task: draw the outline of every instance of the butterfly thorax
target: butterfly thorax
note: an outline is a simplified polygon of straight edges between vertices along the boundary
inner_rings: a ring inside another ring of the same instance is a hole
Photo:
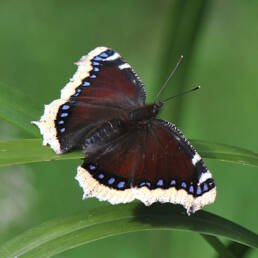
[[[136,121],[147,121],[151,119],[152,118],[156,117],[159,112],[160,112],[161,108],[162,107],[164,103],[160,102],[159,103],[147,104],[139,108],[132,110],[129,114],[129,120]]]

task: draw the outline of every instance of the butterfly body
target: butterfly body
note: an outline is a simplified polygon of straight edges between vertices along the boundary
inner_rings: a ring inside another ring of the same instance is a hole
[[[45,107],[45,111],[39,122],[33,122],[38,125],[43,136],[43,145],[49,144],[58,153],[63,153],[76,149],[82,149],[85,155],[84,162],[77,170],[76,178],[84,191],[83,198],[96,197],[100,200],[106,200],[113,204],[130,202],[135,199],[141,200],[145,205],[150,205],[155,202],[169,202],[183,205],[189,215],[200,209],[205,205],[214,202],[216,195],[216,187],[212,176],[199,155],[194,148],[181,132],[171,123],[156,118],[164,103],[160,102],[151,104],[145,104],[145,91],[142,83],[129,64],[125,62],[117,52],[105,47],[98,47],[85,56],[77,63],[78,69],[68,84],[62,89],[60,99],[54,101]]]

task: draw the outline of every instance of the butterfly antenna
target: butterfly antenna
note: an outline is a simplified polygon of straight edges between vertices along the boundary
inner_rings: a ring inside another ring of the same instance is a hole
[[[167,101],[172,99],[176,97],[184,95],[197,90],[200,89],[200,86],[198,86],[194,88],[178,94],[174,96],[168,98],[162,101],[159,102],[163,103],[167,102]]]
[[[155,103],[156,102],[162,92],[168,83],[169,81],[172,77],[181,63],[183,59],[183,56],[181,55],[175,67],[172,71],[167,79],[163,85],[160,89],[155,99]]]

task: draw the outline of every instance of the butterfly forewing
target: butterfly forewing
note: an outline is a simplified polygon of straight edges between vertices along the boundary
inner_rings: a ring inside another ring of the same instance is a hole
[[[145,91],[142,83],[138,77],[128,64],[121,58],[119,54],[111,49],[104,47],[99,47],[90,52],[87,56],[83,56],[77,64],[78,70],[70,81],[61,92],[61,98],[52,102],[48,105],[46,105],[44,114],[39,121],[34,123],[38,125],[44,137],[44,144],[50,144],[53,149],[58,153],[63,153],[68,151],[73,148],[81,148],[82,140],[94,127],[98,127],[103,121],[107,121],[117,117],[125,119],[128,114],[128,110],[144,104],[145,100]]]

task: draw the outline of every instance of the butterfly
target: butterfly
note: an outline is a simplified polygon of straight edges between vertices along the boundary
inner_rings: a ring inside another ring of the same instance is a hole
[[[106,47],[97,47],[77,62],[78,69],[69,82],[61,91],[61,97],[45,106],[44,113],[38,122],[32,122],[38,126],[43,137],[43,145],[49,144],[56,153],[61,154],[77,149],[82,150],[85,156],[83,164],[77,168],[76,179],[84,190],[83,199],[95,197],[102,201],[108,201],[112,204],[125,203],[131,202],[136,199],[142,202],[146,205],[150,205],[155,202],[179,204],[185,208],[188,215],[215,201],[216,195],[216,186],[212,175],[195,149],[176,126],[169,122],[155,118],[165,103],[161,101],[150,104],[145,104],[145,92],[144,85],[129,64],[115,51]]]

